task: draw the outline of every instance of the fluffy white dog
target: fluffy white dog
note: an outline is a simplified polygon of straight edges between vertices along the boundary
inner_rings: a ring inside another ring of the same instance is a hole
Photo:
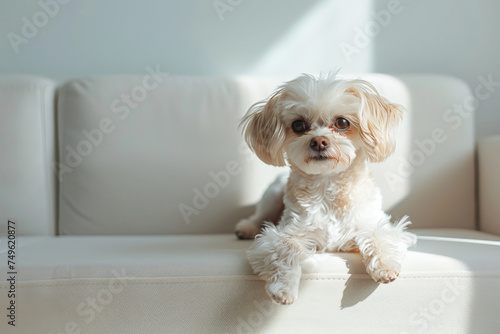
[[[402,118],[403,110],[401,106],[391,103],[379,94],[371,84],[360,79],[344,80],[337,78],[336,73],[317,78],[307,75],[303,75],[279,87],[267,100],[259,102],[252,106],[241,122],[247,143],[263,162],[276,166],[290,165],[290,177],[279,177],[265,193],[253,216],[238,222],[235,233],[241,238],[256,238],[248,251],[249,262],[254,271],[266,280],[266,290],[273,300],[282,304],[292,304],[296,298],[301,274],[301,261],[316,252],[332,251],[360,252],[368,273],[376,282],[387,283],[396,280],[408,247],[415,243],[416,236],[404,230],[410,224],[406,216],[393,225],[381,208],[381,195],[372,178],[368,163],[384,161],[394,150],[394,130]]]

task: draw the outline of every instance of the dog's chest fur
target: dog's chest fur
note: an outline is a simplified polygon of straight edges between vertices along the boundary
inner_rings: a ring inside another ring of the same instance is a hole
[[[351,180],[333,179],[327,176],[309,177],[306,178],[301,176],[296,177],[292,174],[288,183],[286,195],[293,203],[293,211],[298,212],[302,215],[314,220],[330,220],[330,223],[335,223],[341,220],[352,208],[356,200],[355,193],[357,192],[355,181]]]
[[[310,229],[318,229],[324,231],[325,241],[329,244],[328,248],[339,248],[350,240],[356,231],[356,226],[363,220],[364,212],[368,214],[381,206],[378,191],[372,179],[371,174],[365,163],[352,164],[354,165],[343,173],[331,175],[308,175],[292,170],[285,194],[285,202],[289,209],[300,216],[303,223],[308,225]]]

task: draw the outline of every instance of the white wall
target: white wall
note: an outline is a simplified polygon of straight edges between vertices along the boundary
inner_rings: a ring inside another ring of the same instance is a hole
[[[232,9],[218,16],[213,0],[106,0],[70,0],[68,4],[58,5],[58,12],[45,23],[38,0],[0,1],[0,73],[24,73],[45,76],[61,81],[84,75],[122,73],[143,73],[146,67],[159,65],[163,71],[176,75],[237,75],[241,74],[293,76],[303,72],[317,73],[342,66],[344,73],[375,71],[392,73],[409,72],[436,72],[457,76],[465,80],[474,88],[477,84],[477,77],[491,75],[500,82],[500,46],[498,34],[500,23],[495,17],[500,11],[500,2],[485,0],[400,0],[400,6],[391,6],[387,0],[272,0],[216,0]],[[478,136],[500,133],[500,114],[496,107],[500,102],[500,93],[495,91],[490,98],[481,102],[476,119]],[[42,21],[36,33],[29,31],[23,35],[23,16],[33,23],[33,16]],[[28,36],[16,49],[9,40],[9,35]],[[378,24],[373,13],[381,10],[392,11],[390,18],[380,18]],[[372,36],[364,40],[358,31],[371,28]],[[40,0],[44,3],[55,3],[56,0]]]
[[[1,71],[34,73],[60,79],[89,74],[122,73],[141,73],[147,65],[160,64],[162,69],[172,74],[202,75],[265,74],[295,74],[303,71],[312,72],[339,66],[342,55],[338,47],[338,38],[349,33],[350,24],[360,24],[365,21],[369,1],[361,1],[360,10],[349,9],[349,16],[335,14],[347,10],[346,2],[316,0],[312,1],[218,0],[222,3],[241,3],[219,17],[212,0],[149,0],[145,1],[133,0],[71,0],[68,4],[60,6],[59,12],[26,44],[19,45],[19,53],[15,52],[7,37],[9,31],[21,35],[23,15],[31,20],[34,13],[41,10],[37,0],[0,2],[0,49],[3,59]],[[367,70],[363,65],[368,57],[364,56],[349,68]],[[47,3],[56,0],[40,0]]]
[[[459,77],[466,81],[473,90],[479,85],[478,77],[488,78],[491,74],[493,81],[498,83],[490,97],[480,102],[476,115],[476,136],[480,137],[500,133],[500,1],[486,0],[418,0],[410,3],[375,40],[373,66],[374,71],[391,73],[412,72],[442,73]],[[377,7],[381,9],[386,1],[377,1]]]

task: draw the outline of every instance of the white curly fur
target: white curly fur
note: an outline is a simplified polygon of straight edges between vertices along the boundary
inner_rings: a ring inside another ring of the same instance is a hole
[[[284,84],[269,99],[253,105],[242,122],[248,144],[265,163],[280,166],[287,164],[290,168],[290,176],[280,176],[269,188],[258,205],[255,214],[237,223],[236,232],[240,238],[256,238],[248,251],[248,258],[253,271],[266,280],[266,291],[276,303],[291,304],[296,299],[301,275],[301,262],[316,252],[357,251],[361,253],[368,274],[377,282],[386,283],[393,281],[398,275],[408,247],[415,243],[416,237],[405,230],[410,223],[406,216],[393,225],[389,216],[382,211],[380,193],[373,180],[368,166],[369,162],[383,161],[394,151],[393,132],[402,116],[402,108],[380,96],[373,86],[362,80],[340,80],[334,73],[320,78],[305,75]],[[297,120],[304,120],[308,126],[307,130],[300,134],[291,130],[292,123]],[[321,152],[312,148],[312,138],[323,138],[328,144]],[[339,117],[348,120],[350,127],[343,131],[334,126]]]

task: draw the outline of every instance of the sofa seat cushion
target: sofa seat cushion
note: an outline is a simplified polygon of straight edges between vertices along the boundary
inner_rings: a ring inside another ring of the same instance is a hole
[[[500,319],[497,315],[500,297],[500,238],[476,231],[456,229],[414,230],[419,236],[418,244],[408,254],[400,277],[389,285],[380,285],[372,281],[366,273],[359,254],[318,254],[306,261],[298,300],[291,306],[280,306],[271,303],[264,290],[264,282],[252,273],[244,255],[250,241],[239,241],[232,235],[116,236],[20,237],[17,251],[18,273],[16,279],[17,328],[20,332],[61,333],[137,333],[141,332],[198,333],[248,333],[323,332],[330,327],[342,332],[362,332],[367,329],[377,332],[411,333],[426,330],[439,333],[472,331],[485,334],[490,328],[500,328]],[[0,305],[9,305],[7,290],[11,287],[4,279],[1,283]],[[6,321],[1,321],[0,333],[10,329]],[[6,272],[6,261],[1,261],[2,272]]]

